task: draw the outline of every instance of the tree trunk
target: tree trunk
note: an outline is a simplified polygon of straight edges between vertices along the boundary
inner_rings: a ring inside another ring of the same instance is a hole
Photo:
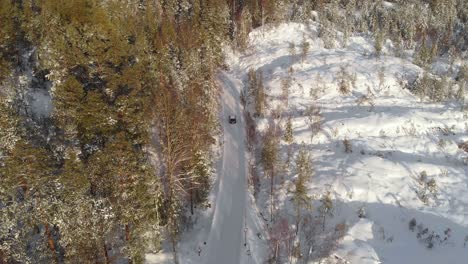
[[[270,214],[271,216],[270,221],[273,222],[273,190],[274,192],[273,184],[274,180],[273,182],[273,174],[271,174],[270,177],[270,201],[271,199],[270,204],[271,202],[270,210]]]
[[[325,229],[325,225],[326,215],[324,213],[323,219],[322,226],[323,232]]]
[[[191,179],[190,181],[190,188],[189,192],[190,198],[190,205],[191,215],[195,214],[194,213],[194,208],[193,193],[193,188],[192,184],[193,186]]]
[[[111,262],[109,258],[107,247],[105,242],[103,242],[103,246],[105,261],[106,264],[110,264]]]
[[[125,240],[128,241],[129,241],[131,237],[130,236],[130,229],[129,224],[126,224],[125,227]]]
[[[3,250],[0,250],[0,264],[5,264],[7,263],[5,254],[4,254]]]
[[[171,170],[169,173],[169,184],[170,182],[169,191],[169,202],[170,206],[169,213],[169,221],[168,225],[169,231],[171,237],[171,241],[173,254],[173,260],[175,264],[179,264],[177,253],[177,237],[176,239],[177,231],[177,221],[174,210],[173,199],[174,192],[173,187],[173,178],[172,176],[173,174]]]
[[[277,261],[279,253],[279,241],[277,241],[276,243],[275,254],[275,258],[274,256],[275,259],[275,263]]]
[[[173,256],[174,264],[179,264],[177,253],[177,243],[175,235],[175,230],[171,230],[170,233],[171,231],[171,240],[172,244]]]
[[[299,231],[300,219],[301,215],[300,214],[300,207],[298,204],[297,209],[297,213],[296,218],[297,216],[296,223],[296,236],[298,235]]]
[[[59,261],[55,246],[55,243],[52,236],[49,226],[50,225],[46,223],[45,226],[45,233],[47,237],[47,241],[49,249],[51,250],[54,256],[56,263],[59,263]]]

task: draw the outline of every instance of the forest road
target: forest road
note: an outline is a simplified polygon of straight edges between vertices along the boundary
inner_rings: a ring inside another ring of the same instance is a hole
[[[222,72],[219,76],[220,83],[222,88],[222,123],[224,131],[224,137],[222,166],[222,170],[218,174],[218,192],[216,197],[213,220],[208,240],[207,250],[204,254],[204,263],[209,264],[240,264],[241,259],[240,256],[243,248],[247,190],[247,183],[246,179],[247,173],[245,134],[245,124],[243,116],[243,108],[240,101],[240,95],[242,84],[240,81],[234,79],[226,73]],[[237,124],[229,124],[228,119],[228,115],[237,115]]]

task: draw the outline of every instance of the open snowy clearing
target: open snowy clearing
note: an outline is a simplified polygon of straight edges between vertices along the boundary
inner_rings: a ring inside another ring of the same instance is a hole
[[[294,142],[291,147],[297,150],[303,143],[312,155],[315,174],[310,181],[310,193],[318,199],[327,191],[331,192],[334,205],[331,218],[326,223],[326,229],[333,230],[343,224],[347,228],[339,240],[333,242],[327,252],[330,262],[339,261],[353,263],[464,263],[468,257],[468,249],[464,246],[468,233],[468,182],[467,153],[458,148],[458,144],[468,139],[468,126],[467,115],[460,110],[460,105],[453,103],[425,103],[404,88],[405,83],[415,80],[422,70],[408,59],[393,56],[391,43],[387,42],[381,57],[374,56],[373,43],[364,36],[352,36],[345,47],[325,49],[321,40],[317,36],[316,26],[290,23],[270,30],[258,29],[250,34],[251,47],[246,55],[240,57],[232,56],[230,65],[240,78],[246,79],[246,74],[250,68],[263,72],[270,110],[280,108],[283,116],[274,122],[271,113],[264,118],[256,118],[258,129],[262,135],[271,124],[283,127],[288,115],[292,116]],[[293,184],[295,175],[293,167],[284,171],[276,183],[276,197],[277,219],[285,218],[293,224],[294,209],[288,190]],[[304,112],[312,105],[321,110],[315,121],[321,123],[319,132],[312,137],[309,119]],[[265,208],[262,214],[267,215],[269,180],[264,177],[261,181],[261,190],[257,202],[259,208]],[[310,51],[303,62],[298,56],[291,56],[290,46],[294,41],[298,55],[303,37],[310,43]],[[285,108],[282,96],[281,81],[287,77],[290,66],[292,82],[288,98],[289,107]],[[435,179],[438,191],[427,195],[427,203],[423,203],[418,197],[427,181]],[[341,94],[338,89],[339,77],[343,70],[350,79],[350,94]],[[308,263],[319,261],[322,257],[310,252]],[[281,160],[286,160],[287,144],[282,141]],[[349,143],[352,152],[345,154],[344,139]],[[413,217],[416,221],[415,231],[410,231],[409,224]],[[317,200],[312,208],[317,218],[319,204]],[[358,217],[358,211],[365,212],[363,218]],[[442,68],[447,65],[437,65]]]

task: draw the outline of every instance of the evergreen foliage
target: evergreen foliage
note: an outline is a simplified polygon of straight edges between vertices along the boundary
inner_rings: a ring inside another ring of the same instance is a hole
[[[261,162],[263,166],[265,173],[270,179],[270,216],[273,221],[273,211],[274,203],[273,205],[274,195],[274,188],[276,172],[276,165],[278,161],[279,149],[279,141],[275,133],[274,128],[270,127],[267,132],[263,140],[263,147],[261,151]]]
[[[319,35],[327,48],[335,47],[338,29],[343,32],[343,46],[353,32],[369,33],[375,37],[376,51],[380,55],[384,39],[388,37],[400,49],[416,49],[414,61],[428,70],[435,57],[449,53],[452,58],[466,53],[468,12],[466,0],[393,1],[392,8],[385,7],[382,1],[316,1],[214,0],[202,1],[168,0],[163,1],[115,0],[32,1],[0,0],[0,263],[103,263],[122,262],[143,263],[145,250],[158,250],[164,232],[171,240],[174,252],[174,262],[178,261],[176,249],[184,216],[206,206],[211,183],[212,165],[211,147],[218,129],[217,112],[218,89],[215,82],[217,70],[224,66],[223,44],[231,44],[240,51],[248,46],[248,33],[254,28],[283,21],[307,21],[311,18],[320,21]],[[50,82],[53,108],[51,116],[37,123],[25,109],[24,89],[18,82],[24,71],[25,63],[34,74],[42,73],[44,81]],[[463,101],[466,87],[466,67],[460,67],[452,90],[452,82],[446,78],[437,78],[427,73],[410,87],[423,98],[439,101],[453,97]],[[273,216],[274,180],[280,140],[272,127],[265,137],[261,154],[261,162],[271,182],[271,208]],[[248,77],[249,96],[253,98],[256,116],[265,116],[267,97],[261,71],[250,70]],[[304,208],[307,195],[304,186],[312,173],[306,152],[302,149],[296,161],[298,177],[294,195],[298,208]],[[352,79],[343,68],[338,79],[339,88],[345,95],[351,91]],[[333,204],[328,193],[322,200],[323,219],[330,214]],[[289,76],[282,84],[286,106],[293,79]],[[284,139],[289,143],[293,142],[291,118],[288,118]],[[305,38],[300,45],[301,62],[305,60],[310,48]],[[297,59],[296,46],[291,44],[290,52],[293,63]],[[436,188],[435,183],[427,182],[428,188]]]
[[[304,146],[302,146],[297,156],[296,161],[296,167],[297,177],[295,183],[295,187],[293,193],[292,200],[296,207],[296,236],[299,230],[302,214],[302,209],[310,209],[311,205],[311,198],[308,194],[307,185],[313,173],[311,165],[310,157],[306,150]]]
[[[294,138],[292,124],[292,120],[290,115],[287,120],[284,134],[283,139],[289,144],[293,143]]]
[[[0,200],[2,214],[0,240],[5,241],[0,248],[0,261],[15,262],[112,262],[122,258],[141,264],[145,253],[149,248],[157,251],[162,227],[166,226],[176,245],[180,220],[191,205],[204,204],[210,187],[211,168],[210,151],[217,125],[215,73],[223,62],[221,46],[227,33],[229,16],[228,5],[222,1],[210,1],[206,3],[173,1],[91,1],[87,0],[67,1],[17,1],[1,0],[0,5],[0,81],[10,74],[14,74],[15,58],[23,55],[26,49],[35,49],[31,56],[36,58],[35,70],[46,72],[45,78],[50,81],[54,107],[49,125],[54,132],[45,142],[24,133],[26,117],[11,99],[19,92],[13,84],[3,91],[0,98],[1,118],[1,183]],[[149,157],[149,150],[160,148],[166,163],[162,168],[155,168]]]

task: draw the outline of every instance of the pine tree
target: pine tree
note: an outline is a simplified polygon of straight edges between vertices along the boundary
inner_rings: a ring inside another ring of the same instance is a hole
[[[54,93],[55,101],[54,99],[55,106],[53,114],[54,118],[58,123],[58,126],[62,128],[64,132],[65,138],[69,140],[76,140],[78,135],[78,121],[77,119],[82,109],[81,106],[81,102],[85,96],[85,92],[81,84],[73,77],[71,77],[66,79],[62,86],[57,88]]]
[[[328,190],[322,197],[320,200],[321,206],[320,204],[319,211],[322,217],[322,228],[324,232],[325,230],[325,225],[326,217],[328,216],[332,216],[333,214],[333,203],[332,199],[331,194]]]
[[[292,78],[290,74],[289,74],[282,80],[281,81],[281,98],[284,102],[284,106],[287,110],[289,107],[289,89],[291,89],[292,82]],[[292,67],[291,69],[290,67],[290,73],[291,71]]]
[[[263,74],[260,70],[257,74],[256,81],[257,81],[256,85],[255,96],[255,111],[257,116],[263,116],[265,111],[266,99],[265,89],[263,83]]]
[[[285,141],[289,144],[293,143],[294,138],[292,124],[292,120],[291,116],[288,116],[288,118],[286,124],[284,135],[283,137]]]
[[[164,180],[168,187],[165,195],[167,215],[167,228],[171,239],[174,261],[178,263],[177,248],[177,242],[179,234],[179,224],[180,208],[182,199],[179,195],[187,193],[183,187],[182,182],[180,177],[184,176],[182,169],[185,162],[189,161],[191,157],[189,138],[185,133],[190,133],[187,127],[186,116],[187,114],[184,109],[179,109],[176,103],[176,99],[170,91],[170,86],[162,81],[159,98],[157,98],[158,106],[158,110],[157,117],[162,121],[159,125],[160,133],[160,143],[163,149],[166,171],[164,176]]]
[[[24,132],[19,125],[19,116],[15,112],[12,104],[9,100],[7,96],[0,92],[0,157],[2,157],[9,151],[13,149],[15,144],[20,138],[20,137]]]
[[[0,200],[5,201],[10,201],[5,208],[2,209],[2,220],[4,224],[0,225],[8,230],[1,230],[2,239],[6,243],[1,249],[8,258],[14,261],[28,261],[29,258],[46,260],[56,262],[57,256],[56,242],[49,231],[51,226],[54,224],[53,213],[58,205],[58,190],[52,170],[54,166],[53,162],[50,158],[50,154],[43,148],[34,146],[25,139],[20,139],[15,145],[7,157],[3,161],[3,165],[0,169],[1,183]],[[28,233],[35,229],[39,229],[41,245],[30,252],[26,252],[26,247],[31,242]],[[18,236],[19,242],[14,238]]]
[[[252,68],[250,68],[248,72],[248,79],[247,94],[255,99],[257,91],[257,75],[254,69]]]
[[[374,42],[374,47],[376,55],[379,57],[381,54],[384,42],[384,35],[381,29],[377,30],[377,33],[375,33]]]
[[[296,159],[296,169],[297,177],[295,183],[295,188],[293,192],[292,200],[296,207],[296,235],[298,235],[302,214],[302,210],[305,208],[310,209],[311,205],[310,202],[311,198],[307,195],[307,185],[309,180],[312,175],[312,171],[310,158],[304,146],[302,146]]]
[[[261,160],[265,173],[270,179],[270,209],[271,221],[273,221],[273,209],[274,203],[273,205],[274,189],[274,182],[276,171],[276,164],[278,160],[279,147],[279,143],[273,130],[274,129],[270,127],[267,132],[264,138],[262,151],[261,152]]]
[[[190,164],[190,169],[188,174],[189,188],[190,204],[191,214],[195,213],[194,212],[194,205],[202,205],[206,202],[209,192],[211,184],[210,180],[211,172],[211,165],[205,154],[199,151],[197,151],[192,157]]]
[[[12,58],[14,46],[16,39],[16,35],[15,18],[18,14],[17,8],[13,1],[3,0],[0,3],[0,24],[2,25],[0,28],[0,83],[10,73],[12,64]]]

